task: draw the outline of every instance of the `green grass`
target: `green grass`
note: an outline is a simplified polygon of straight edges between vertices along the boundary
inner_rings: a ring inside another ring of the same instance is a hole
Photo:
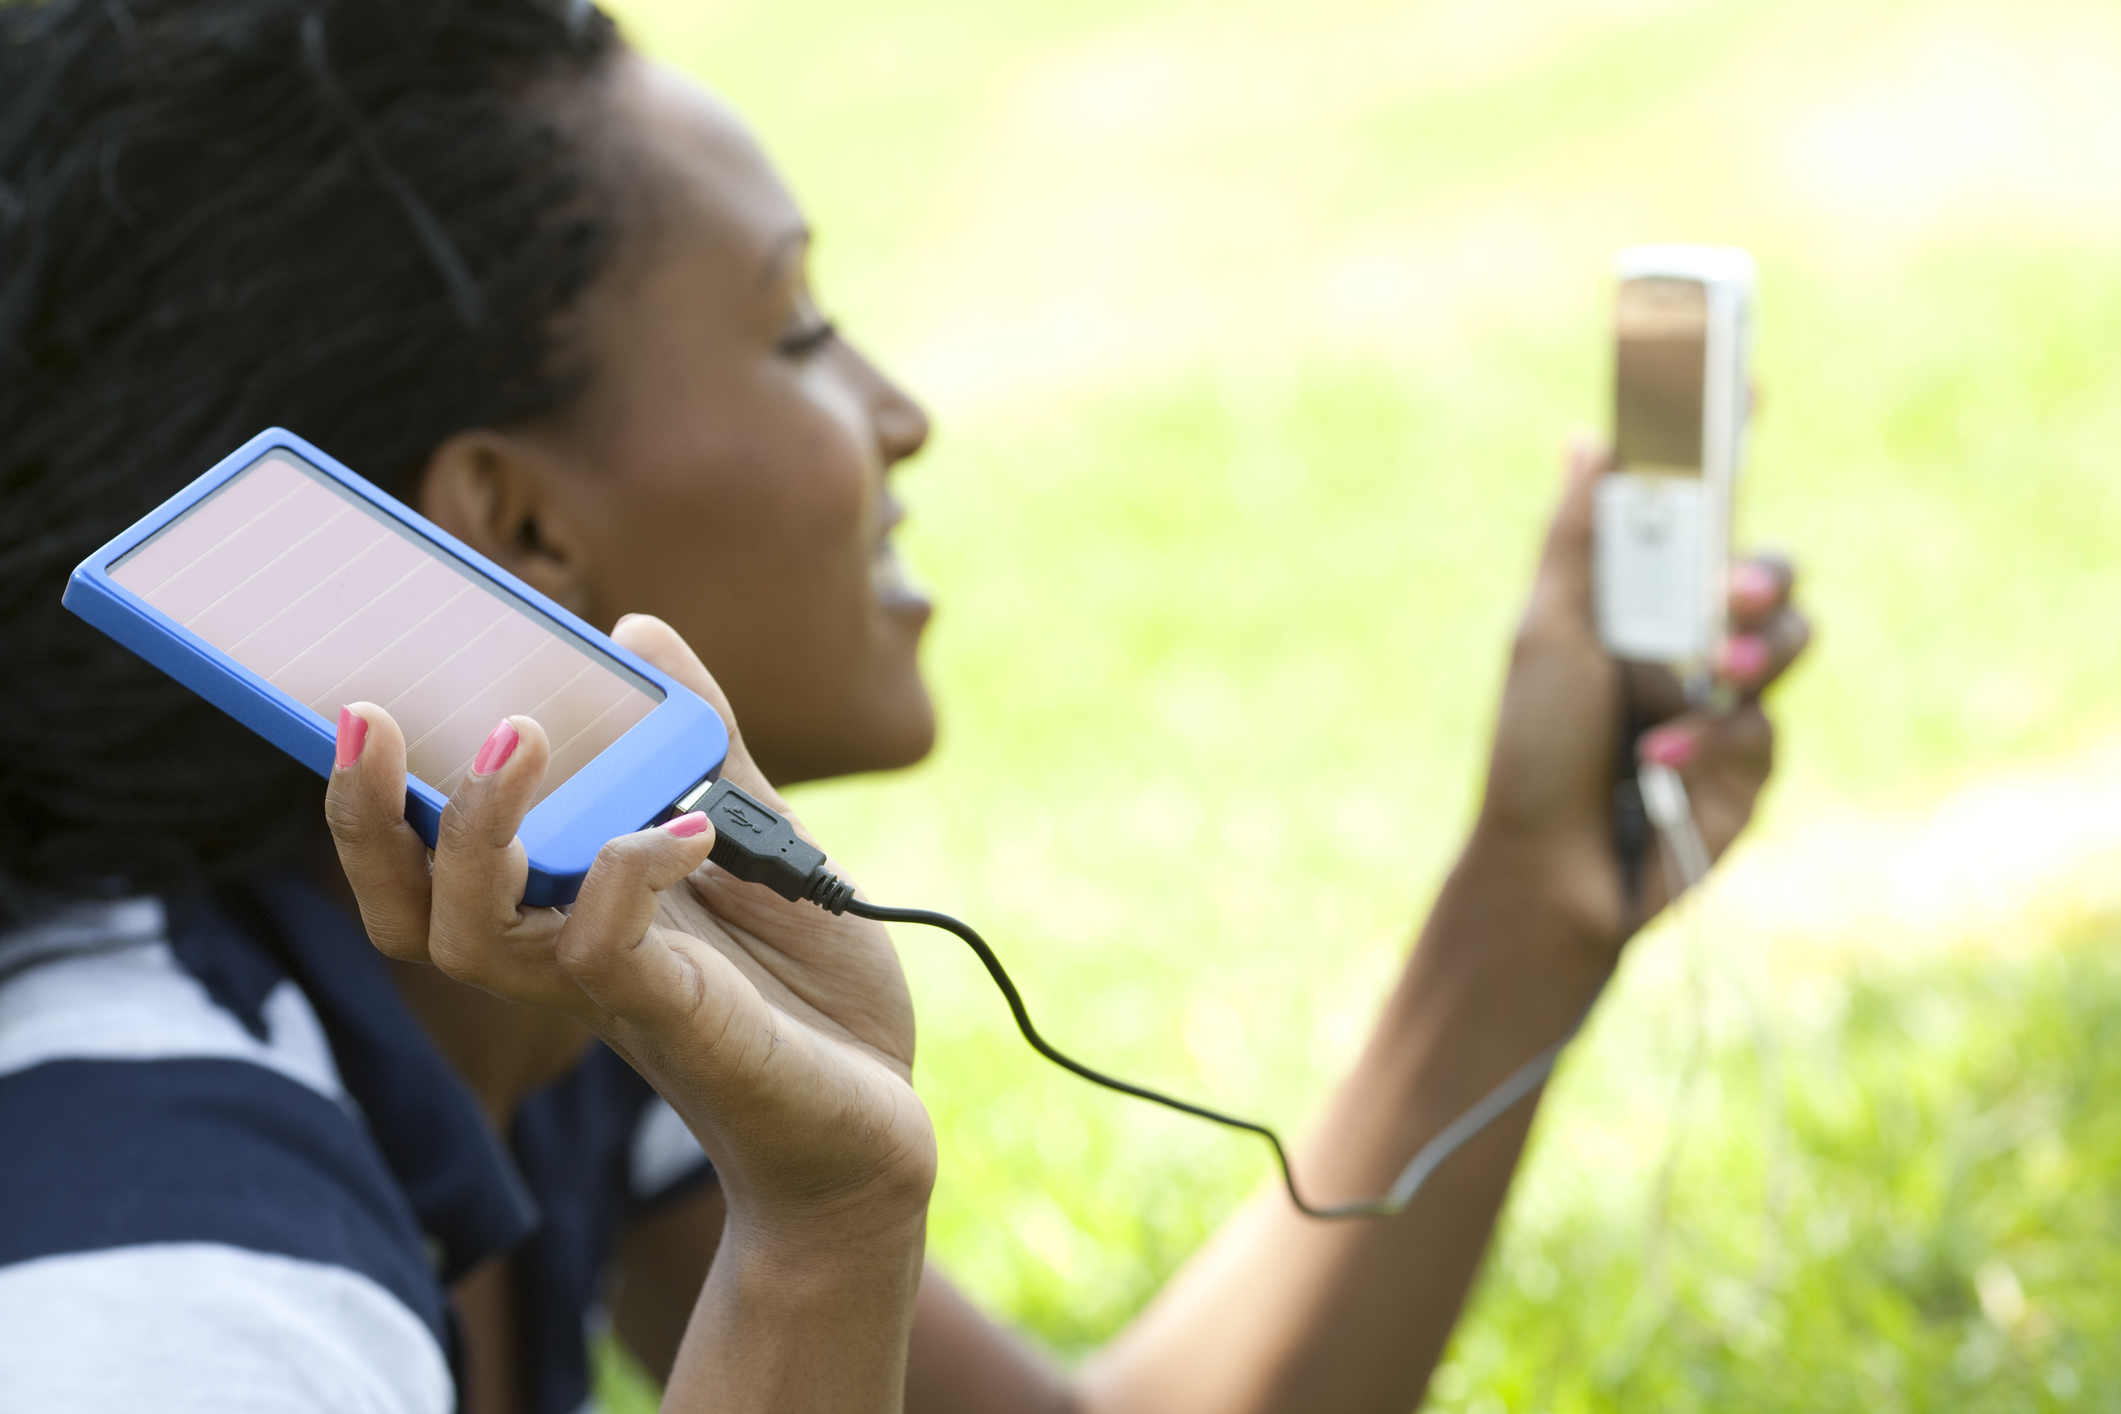
[[[1730,239],[1761,256],[1763,417],[1743,508],[1748,534],[1795,550],[1821,641],[1780,702],[1785,763],[1761,829],[1792,832],[1821,807],[1898,808],[1965,778],[2052,754],[2121,726],[2110,605],[2120,601],[2121,443],[2121,101],[2096,56],[2121,51],[2121,17],[2108,4],[1802,0],[1206,1],[736,0],[630,0],[619,7],[643,42],[729,93],[774,150],[818,227],[821,292],[850,332],[930,403],[938,441],[904,476],[910,556],[941,599],[927,663],[945,714],[940,751],[915,772],[805,789],[799,805],[875,896],[960,911],[995,938],[1054,1039],[1119,1070],[1298,1125],[1348,1060],[1468,817],[1503,651],[1570,425],[1601,422],[1605,259],[1633,239]],[[1580,1045],[1437,1403],[1486,1411],[1698,1401],[1745,1407],[1980,1407],[1969,1391],[2116,1387],[2090,1344],[2106,1208],[2089,1195],[2071,1207],[1975,1144],[2010,1085],[2005,1041],[2058,1070],[2098,1028],[2068,994],[2117,995],[2095,945],[2054,957],[1862,980],[1831,1024],[1787,1013],[1794,1228],[1776,1286],[1756,1294],[1760,1113],[1737,1061],[1719,1060],[1674,1218],[1670,1318],[1648,1322],[1643,1211],[1612,1135],[1660,1114],[1679,1050],[1602,1025]],[[1108,1338],[1265,1172],[1254,1148],[1083,1088],[1026,1052],[974,961],[944,937],[901,937],[921,1014],[920,1076],[944,1146],[932,1249],[984,1302],[1068,1353]],[[1966,1281],[1994,1242],[2050,1326],[1985,1336]],[[2058,1152],[2092,1196],[2117,1160],[2088,1104]],[[1669,1040],[1685,1013],[1632,974],[1611,1005]],[[1317,829],[1290,829],[1260,787],[1301,788]],[[2052,1219],[2074,1247],[2026,1235]]]
[[[1765,1068],[1750,1045],[1723,1044],[1706,1072],[1663,1219],[1651,1175],[1540,1170],[1516,1199],[1507,1233],[1436,1390],[1435,1406],[1455,1410],[1963,1411],[2108,1408],[2121,1381],[2112,1296],[2121,1268],[2121,1207],[2110,1182],[2121,1162],[2121,1123],[2110,1099],[2121,1082],[2121,928],[2110,920],[2064,947],[2029,957],[1966,959],[1848,978],[1807,1023],[1778,1017],[1777,1065]],[[1567,1078],[1542,1143],[1549,1153],[1600,1127],[1579,1092],[1614,1078]],[[1668,1153],[1669,1127],[1649,1152]]]
[[[1541,1158],[1514,1197],[1504,1236],[1433,1393],[1432,1408],[1471,1413],[1637,1409],[1882,1414],[2108,1408],[2121,1381],[2121,1351],[2111,1339],[2121,1266],[2121,1111],[2121,920],[2104,920],[2033,956],[1932,959],[1918,968],[1860,971],[1777,1012],[1766,1059],[1719,987],[1706,1065],[1686,1067],[1690,1009],[1671,988],[1639,990],[1600,1023],[1565,1069],[1538,1135]],[[1113,1231],[1155,1242],[1193,1227],[1164,1193]],[[615,1414],[650,1407],[647,1386],[607,1351],[607,1394]],[[1081,1328],[1083,1312],[1043,1313],[1048,1331]],[[1183,1257],[1180,1247],[1137,1254],[1150,1271]],[[1140,1296],[1135,1271],[1094,1271]],[[1658,1200],[1664,1167],[1676,1151],[1667,1201]]]

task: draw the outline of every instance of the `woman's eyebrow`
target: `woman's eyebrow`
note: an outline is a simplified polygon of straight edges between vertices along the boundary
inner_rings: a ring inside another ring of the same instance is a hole
[[[778,282],[784,265],[792,255],[799,255],[811,239],[812,233],[808,225],[798,225],[782,233],[773,240],[762,266],[758,287],[762,290],[770,289]]]

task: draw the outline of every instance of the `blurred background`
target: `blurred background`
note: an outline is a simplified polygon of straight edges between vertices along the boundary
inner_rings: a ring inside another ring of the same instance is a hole
[[[1783,763],[1755,832],[1682,916],[1641,939],[1556,1084],[1486,1277],[1430,1397],[1436,1410],[2104,1408],[2121,1376],[2121,688],[2121,10],[2107,0],[891,0],[617,0],[634,39],[725,92],[755,125],[817,225],[820,294],[842,326],[929,405],[938,436],[902,477],[906,551],[941,603],[926,659],[944,712],[940,750],[915,772],[804,789],[797,804],[876,898],[959,912],[993,938],[1055,1041],[1121,1073],[1298,1127],[1349,1062],[1472,813],[1503,656],[1573,426],[1604,427],[1610,252],[1646,239],[1742,243],[1760,256],[1760,421],[1741,509],[1742,538],[1796,554],[1820,640],[1778,700]],[[922,1020],[919,1084],[939,1123],[943,1165],[930,1251],[983,1301],[1067,1356],[1104,1341],[1268,1171],[1256,1145],[1081,1086],[1027,1051],[974,959],[947,936],[901,936]]]

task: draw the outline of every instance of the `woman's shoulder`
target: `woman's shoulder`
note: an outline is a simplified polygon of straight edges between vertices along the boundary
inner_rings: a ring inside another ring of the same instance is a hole
[[[139,898],[78,906],[35,926],[0,936],[0,1077],[19,1075],[52,1065],[69,1066],[59,1073],[81,1079],[110,1063],[217,1060],[260,1067],[338,1105],[345,1102],[343,1082],[316,1014],[300,987],[281,970],[269,971],[250,1006],[217,996],[175,954],[161,901]]]
[[[209,984],[180,960],[155,900],[87,906],[0,938],[0,1211],[0,1327],[9,1330],[9,1356],[0,1363],[0,1408],[168,1408],[175,1391],[253,1389],[273,1407],[443,1411],[453,1406],[441,1287],[410,1208],[351,1102],[317,1012],[296,980],[231,956]]]

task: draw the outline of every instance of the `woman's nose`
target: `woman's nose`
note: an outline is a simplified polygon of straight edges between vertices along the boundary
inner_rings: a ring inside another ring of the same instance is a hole
[[[858,348],[844,339],[840,342],[846,353],[853,359],[857,377],[866,385],[868,411],[886,467],[911,457],[924,446],[930,435],[930,422],[924,409]]]
[[[924,446],[930,435],[931,425],[925,410],[891,380],[879,374],[880,391],[874,405],[873,418],[881,448],[888,466],[913,456]]]

